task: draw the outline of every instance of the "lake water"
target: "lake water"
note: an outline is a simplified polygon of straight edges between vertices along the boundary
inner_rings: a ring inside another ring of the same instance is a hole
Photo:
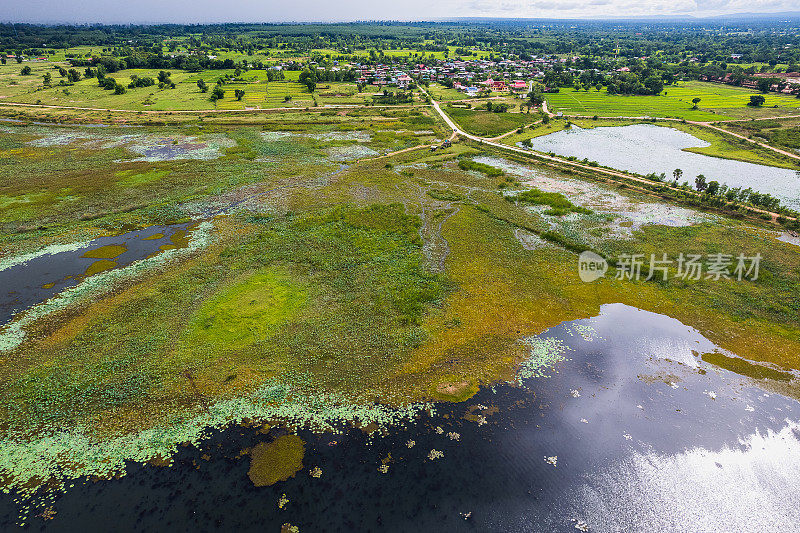
[[[679,168],[684,172],[680,182],[687,181],[693,185],[695,176],[702,174],[710,181],[715,180],[733,187],[751,188],[757,191],[770,194],[780,199],[783,205],[796,209],[800,208],[800,175],[793,170],[712,157],[685,151],[684,148],[709,146],[709,144],[687,133],[670,128],[646,124],[637,124],[620,127],[599,127],[591,129],[574,128],[531,139],[531,145],[534,150],[596,161],[603,165],[640,174],[665,173],[668,179],[672,179],[672,171]]]
[[[114,268],[123,267],[166,249],[176,247],[173,237],[180,243],[191,223],[184,223],[165,226],[152,226],[117,235],[100,237],[73,249],[39,255],[21,263],[0,270],[0,327],[9,322],[16,314],[48,299],[77,284],[90,275]]]
[[[599,317],[560,324],[535,339],[563,347],[564,359],[544,377],[530,378],[521,386],[502,385],[484,389],[465,403],[436,405],[437,413],[383,437],[370,437],[354,428],[341,435],[299,433],[306,441],[304,468],[288,481],[256,489],[248,478],[249,459],[240,452],[285,432],[274,427],[267,436],[255,428],[234,427],[214,433],[198,447],[181,448],[171,468],[134,465],[122,479],[103,481],[82,480],[56,501],[54,520],[29,519],[29,531],[97,531],[100,524],[113,524],[114,531],[174,530],[278,531],[284,522],[299,526],[300,531],[385,532],[429,531],[506,532],[554,531],[575,532],[585,524],[591,531],[763,532],[791,530],[800,519],[800,403],[757,387],[745,378],[705,363],[697,356],[716,347],[696,331],[671,318],[618,304],[603,306]],[[7,495],[0,502],[0,528],[10,529],[16,518],[16,506]],[[323,468],[320,479],[312,478],[307,471],[316,466]],[[282,493],[290,500],[282,511],[276,504]],[[432,461],[427,456],[434,448],[445,455]],[[377,469],[391,453],[387,473]],[[474,414],[484,414],[487,423],[477,424]]]

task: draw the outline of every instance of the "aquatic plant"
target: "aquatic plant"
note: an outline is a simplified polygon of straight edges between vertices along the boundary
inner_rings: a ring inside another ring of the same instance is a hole
[[[46,316],[64,309],[81,299],[96,297],[112,289],[117,282],[133,278],[148,270],[165,266],[173,261],[190,254],[208,245],[213,227],[213,223],[209,221],[204,221],[197,226],[190,244],[184,248],[173,249],[132,263],[124,268],[107,271],[103,273],[88,277],[76,286],[68,288],[52,298],[28,310],[18,318],[0,330],[0,352],[12,350],[22,344],[26,336],[25,327]]]
[[[34,494],[40,485],[49,482],[53,487],[64,486],[65,481],[84,476],[111,477],[125,474],[128,462],[146,462],[154,458],[172,457],[180,444],[189,443],[197,445],[205,439],[209,430],[218,429],[247,420],[279,421],[290,427],[310,429],[319,432],[341,433],[347,424],[362,425],[375,424],[381,427],[403,426],[414,420],[423,412],[435,414],[432,404],[417,403],[393,407],[331,395],[309,395],[294,392],[279,382],[269,381],[248,397],[217,401],[195,415],[178,417],[170,423],[110,438],[93,438],[91,427],[69,429],[47,428],[34,435],[11,432],[0,438],[0,475],[5,481],[3,492],[15,490],[24,496]]]
[[[561,340],[554,337],[547,337],[537,336],[523,339],[521,342],[530,349],[529,353],[525,360],[521,363],[517,371],[517,381],[521,386],[525,380],[532,378],[550,377],[547,372],[558,363],[566,359],[564,355],[569,349]]]
[[[284,481],[292,477],[302,468],[305,451],[304,441],[296,435],[284,435],[269,443],[260,443],[251,450],[251,463],[248,475],[254,485],[258,487],[272,485],[280,481]]]
[[[289,503],[289,499],[287,497],[285,493],[281,495],[281,496],[278,500],[277,504],[279,509],[284,509],[285,506]]]
[[[434,449],[432,449],[427,456],[428,459],[432,461],[440,458],[444,457],[444,453],[441,451]]]

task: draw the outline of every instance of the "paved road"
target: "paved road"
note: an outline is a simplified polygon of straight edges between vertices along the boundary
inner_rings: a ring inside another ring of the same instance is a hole
[[[438,102],[431,98],[431,102],[433,107],[445,122],[452,130],[454,134],[480,143],[488,145],[508,151],[519,153],[528,156],[532,156],[549,161],[582,169],[597,173],[603,174],[612,178],[628,180],[637,182],[648,185],[652,185],[655,183],[647,179],[618,171],[586,165],[541,153],[502,144],[489,139],[476,136],[463,131],[441,108]],[[780,214],[755,208],[748,208],[752,211],[771,215],[774,221]],[[687,192],[683,189],[677,188],[665,183],[660,184],[670,190],[678,192]]]

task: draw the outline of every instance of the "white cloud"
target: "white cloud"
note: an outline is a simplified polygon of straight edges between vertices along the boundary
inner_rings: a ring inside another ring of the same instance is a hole
[[[800,0],[567,0],[474,0],[470,1],[450,0],[431,2],[424,0],[407,0],[403,2],[376,2],[372,0],[340,0],[336,2],[320,2],[316,0],[298,0],[291,2],[272,0],[235,0],[224,2],[205,0],[141,0],[134,2],[119,0],[14,0],[6,7],[0,17],[10,21],[61,22],[179,22],[183,23],[252,21],[256,22],[382,20],[430,20],[440,18],[462,17],[577,18],[620,17],[677,14],[710,15],[735,12],[768,12],[800,10]]]

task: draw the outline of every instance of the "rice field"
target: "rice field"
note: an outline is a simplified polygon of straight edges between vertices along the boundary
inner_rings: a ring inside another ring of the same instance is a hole
[[[701,82],[686,82],[666,87],[661,95],[634,96],[608,95],[606,91],[565,89],[561,89],[559,93],[551,93],[546,95],[549,111],[590,116],[594,115],[615,117],[632,116],[669,117],[700,121],[711,121],[748,116],[761,116],[765,113],[782,114],[800,113],[800,101],[794,97],[772,93],[765,95],[766,101],[762,109],[755,110],[746,106],[750,96],[759,92],[745,88]],[[696,111],[692,109],[693,105],[692,100],[695,96],[701,98]]]

